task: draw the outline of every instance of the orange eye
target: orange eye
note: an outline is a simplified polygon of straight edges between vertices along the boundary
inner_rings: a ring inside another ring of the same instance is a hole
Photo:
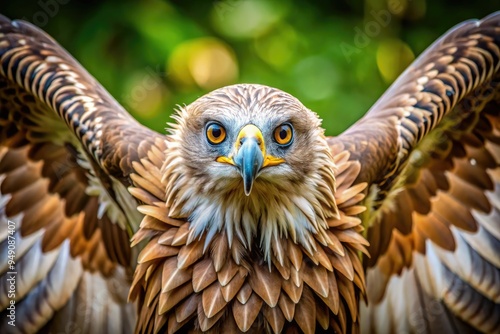
[[[224,128],[220,124],[216,123],[210,123],[207,127],[206,131],[206,135],[208,140],[210,144],[212,144],[216,145],[222,143],[226,137],[226,132]]]
[[[287,145],[291,143],[293,136],[293,132],[292,127],[289,123],[284,123],[276,128],[274,132],[274,138],[277,143],[281,145]]]

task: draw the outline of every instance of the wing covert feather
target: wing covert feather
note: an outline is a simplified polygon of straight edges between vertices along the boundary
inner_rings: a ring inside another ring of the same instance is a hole
[[[500,13],[495,13],[479,21],[467,21],[453,28],[424,52],[400,77],[360,121],[338,137],[329,139],[333,148],[341,147],[351,152],[351,158],[362,163],[358,181],[367,181],[371,186],[365,204],[368,210],[362,215],[368,240],[370,257],[364,259],[367,276],[368,305],[362,305],[362,329],[367,332],[380,331],[454,331],[473,330],[487,332],[498,330],[500,314],[499,286],[500,282],[500,196]]]
[[[125,189],[134,182],[128,176],[133,170],[132,163],[146,157],[148,151],[162,136],[140,125],[117,103],[81,65],[50,37],[35,26],[23,21],[12,21],[0,15],[0,213],[1,223],[0,248],[5,255],[10,241],[15,240],[18,289],[15,296],[18,319],[16,330],[27,332],[42,331],[67,331],[69,324],[81,332],[96,332],[106,327],[112,332],[132,332],[136,320],[135,306],[127,301],[136,254],[131,250],[129,240],[133,231],[137,228],[141,217],[136,211],[137,203]],[[11,298],[7,296],[8,268],[2,264],[0,301],[2,321],[0,331],[6,331],[6,308]],[[7,224],[16,224],[15,233],[8,234]]]

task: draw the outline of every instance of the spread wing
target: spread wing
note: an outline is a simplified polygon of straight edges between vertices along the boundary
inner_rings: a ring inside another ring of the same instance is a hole
[[[368,332],[466,332],[473,330],[492,332],[500,329],[500,44],[500,11],[481,20],[464,22],[452,29],[423,53],[401,76],[363,118],[339,137],[330,139],[332,146],[350,150],[352,158],[360,161],[362,168],[358,179],[372,184],[366,202],[368,210],[363,216],[371,257],[364,259],[367,276],[368,306],[362,305],[362,330]]]
[[[129,332],[133,330],[136,316],[134,306],[126,302],[135,260],[129,241],[141,218],[136,211],[136,203],[125,189],[131,182],[129,177],[132,162],[146,156],[149,148],[162,141],[161,136],[139,125],[71,56],[46,34],[26,22],[12,21],[0,15],[0,223],[0,246],[2,257],[0,269],[0,332],[34,332],[38,330],[60,332],[98,332],[105,328],[110,332]],[[14,302],[16,319],[9,317]]]

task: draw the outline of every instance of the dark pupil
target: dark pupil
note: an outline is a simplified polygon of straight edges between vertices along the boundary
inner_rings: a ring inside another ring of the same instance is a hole
[[[284,140],[287,137],[288,133],[285,127],[282,127],[279,133],[279,135],[280,139]]]
[[[220,137],[222,133],[220,132],[222,132],[220,128],[221,127],[215,126],[213,126],[212,129],[212,135],[215,139],[216,138]]]

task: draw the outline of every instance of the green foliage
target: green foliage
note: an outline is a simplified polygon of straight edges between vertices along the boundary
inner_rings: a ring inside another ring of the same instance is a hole
[[[162,133],[176,105],[188,104],[198,97],[219,86],[243,82],[259,83],[277,87],[294,95],[323,118],[327,134],[338,134],[363,115],[401,71],[421,52],[448,29],[465,19],[482,17],[500,8],[500,4],[493,1],[479,5],[472,2],[413,0],[317,1],[295,0],[272,1],[256,0],[179,1],[148,0],[144,1],[125,1],[121,0],[85,2],[77,0],[39,0],[35,1],[1,1],[0,12],[11,18],[23,18],[40,26],[73,54],[102,85],[141,122]]]

